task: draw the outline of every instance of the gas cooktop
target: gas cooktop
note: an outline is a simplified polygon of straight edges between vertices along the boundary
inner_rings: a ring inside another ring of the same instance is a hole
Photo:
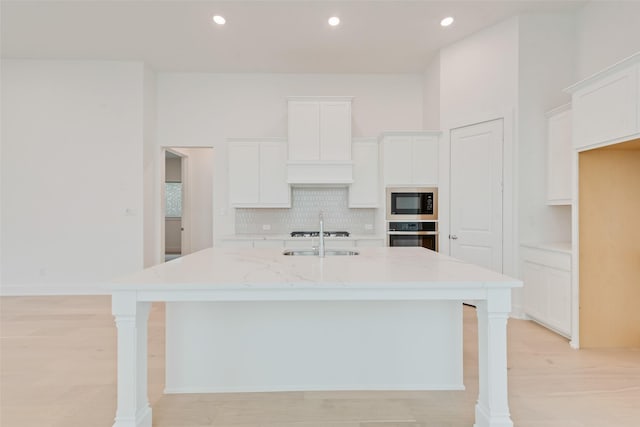
[[[292,237],[319,237],[319,231],[294,231],[290,233]],[[324,234],[325,237],[347,237],[351,234],[347,231],[325,231]]]

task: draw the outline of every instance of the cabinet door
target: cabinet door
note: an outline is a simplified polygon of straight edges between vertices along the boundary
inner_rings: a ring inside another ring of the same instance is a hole
[[[386,137],[383,143],[383,160],[384,180],[386,186],[397,185],[412,185],[412,162],[411,158],[412,154],[412,137],[406,136]]]
[[[547,152],[547,203],[555,205],[567,204],[571,204],[571,184],[573,164],[572,156],[573,154],[573,148],[571,138],[571,111],[567,110],[548,118]]]
[[[378,176],[378,143],[354,143],[352,147],[353,159],[354,163],[353,168],[353,174],[354,180],[349,189],[349,208],[364,207],[374,208],[378,206],[378,197],[379,193]]]
[[[286,168],[286,144],[280,143],[264,142],[260,144],[260,203],[264,205],[269,205],[290,207],[290,187],[287,183]]]
[[[523,261],[522,273],[524,285],[524,309],[526,314],[538,320],[543,321],[546,317],[546,283],[544,267],[540,265],[526,261]]]
[[[260,167],[260,160],[259,145],[256,143],[234,143],[228,145],[229,171],[229,194],[230,204],[234,206],[250,204],[254,204],[259,202],[260,177],[259,173]]]
[[[438,182],[438,137],[434,136],[413,137],[411,162],[412,176],[412,184],[428,186],[437,186]]]
[[[576,148],[584,147],[633,134],[638,132],[638,115],[637,111],[638,97],[638,77],[637,66],[616,73],[577,91],[573,95],[572,99],[575,136],[574,140]]]
[[[350,102],[320,102],[320,160],[351,160],[351,106]]]
[[[288,127],[289,149],[289,161],[296,161],[319,160],[320,156],[319,146],[320,140],[319,132],[320,122],[320,108],[318,102],[308,101],[290,101],[288,108]]]
[[[570,272],[551,268],[545,268],[545,273],[547,285],[547,323],[553,328],[566,335],[571,335],[571,302],[570,298],[571,292],[571,276]]]

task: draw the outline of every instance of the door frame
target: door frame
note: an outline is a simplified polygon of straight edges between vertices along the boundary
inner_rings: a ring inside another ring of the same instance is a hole
[[[516,143],[517,139],[516,113],[515,108],[485,115],[470,117],[465,120],[453,121],[447,124],[445,119],[442,124],[443,131],[440,144],[439,159],[440,170],[444,172],[439,176],[439,205],[440,251],[444,253],[450,253],[449,239],[442,237],[450,234],[450,174],[443,171],[450,171],[451,130],[500,119],[503,119],[503,202],[502,206],[503,236],[503,247],[502,256],[503,274],[515,277],[520,277],[519,266],[519,242],[518,219],[517,215],[519,198],[517,193],[518,185],[518,152]],[[524,318],[521,289],[514,289],[512,296],[512,317]]]

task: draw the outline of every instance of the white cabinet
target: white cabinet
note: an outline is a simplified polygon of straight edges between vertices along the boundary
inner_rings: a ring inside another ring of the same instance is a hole
[[[264,238],[236,237],[231,236],[222,238],[218,246],[220,247],[233,248],[284,248],[284,240],[276,238]]]
[[[587,148],[605,143],[621,142],[626,139],[634,139],[640,132],[640,52],[603,71],[566,89],[572,96],[574,143],[576,149]]]
[[[379,180],[379,146],[376,138],[360,138],[353,140],[352,144],[353,170],[353,176],[354,182],[349,186],[348,205],[351,208],[377,208],[379,205],[379,195],[380,191]]]
[[[385,239],[383,238],[377,238],[373,239],[360,239],[356,240],[356,247],[384,247],[385,245]]]
[[[288,160],[292,162],[303,161],[351,161],[351,97],[288,97],[288,137],[289,143]]]
[[[228,148],[229,168],[229,197],[231,206],[236,207],[291,207],[291,192],[286,177],[286,142],[282,139],[266,139],[237,139],[229,140]]]
[[[416,132],[386,132],[382,134],[382,155],[384,186],[403,185],[438,186],[438,148],[440,132],[430,132],[418,131]]]
[[[571,337],[571,256],[568,250],[568,244],[562,245],[560,250],[557,245],[521,246],[522,260],[522,277],[524,284],[524,309],[527,316],[539,323],[567,337]]]
[[[547,115],[547,204],[552,205],[571,205],[571,200],[572,190],[571,181],[573,173],[573,149],[571,137],[571,128],[572,124],[571,119],[572,112],[569,104],[550,111]]]

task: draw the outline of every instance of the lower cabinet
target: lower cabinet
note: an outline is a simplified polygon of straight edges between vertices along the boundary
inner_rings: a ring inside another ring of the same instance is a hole
[[[308,249],[318,246],[318,238],[312,238],[287,239],[271,238],[245,238],[229,237],[221,240],[218,245],[219,247],[234,248],[266,248],[301,249]],[[341,240],[333,238],[325,240],[325,247],[333,249],[350,249],[358,247],[381,247],[385,246],[385,240],[382,238],[366,238],[362,239],[358,238],[353,238]]]
[[[284,240],[280,239],[265,239],[235,238],[231,237],[223,239],[220,243],[218,247],[231,248],[284,248]]]
[[[360,239],[356,240],[356,247],[384,247],[385,245],[385,240],[386,239],[383,238],[379,239]]]
[[[522,278],[524,282],[524,308],[526,315],[535,321],[567,337],[571,336],[571,256],[568,252],[546,249],[544,247],[524,246],[521,248],[522,260]]]

